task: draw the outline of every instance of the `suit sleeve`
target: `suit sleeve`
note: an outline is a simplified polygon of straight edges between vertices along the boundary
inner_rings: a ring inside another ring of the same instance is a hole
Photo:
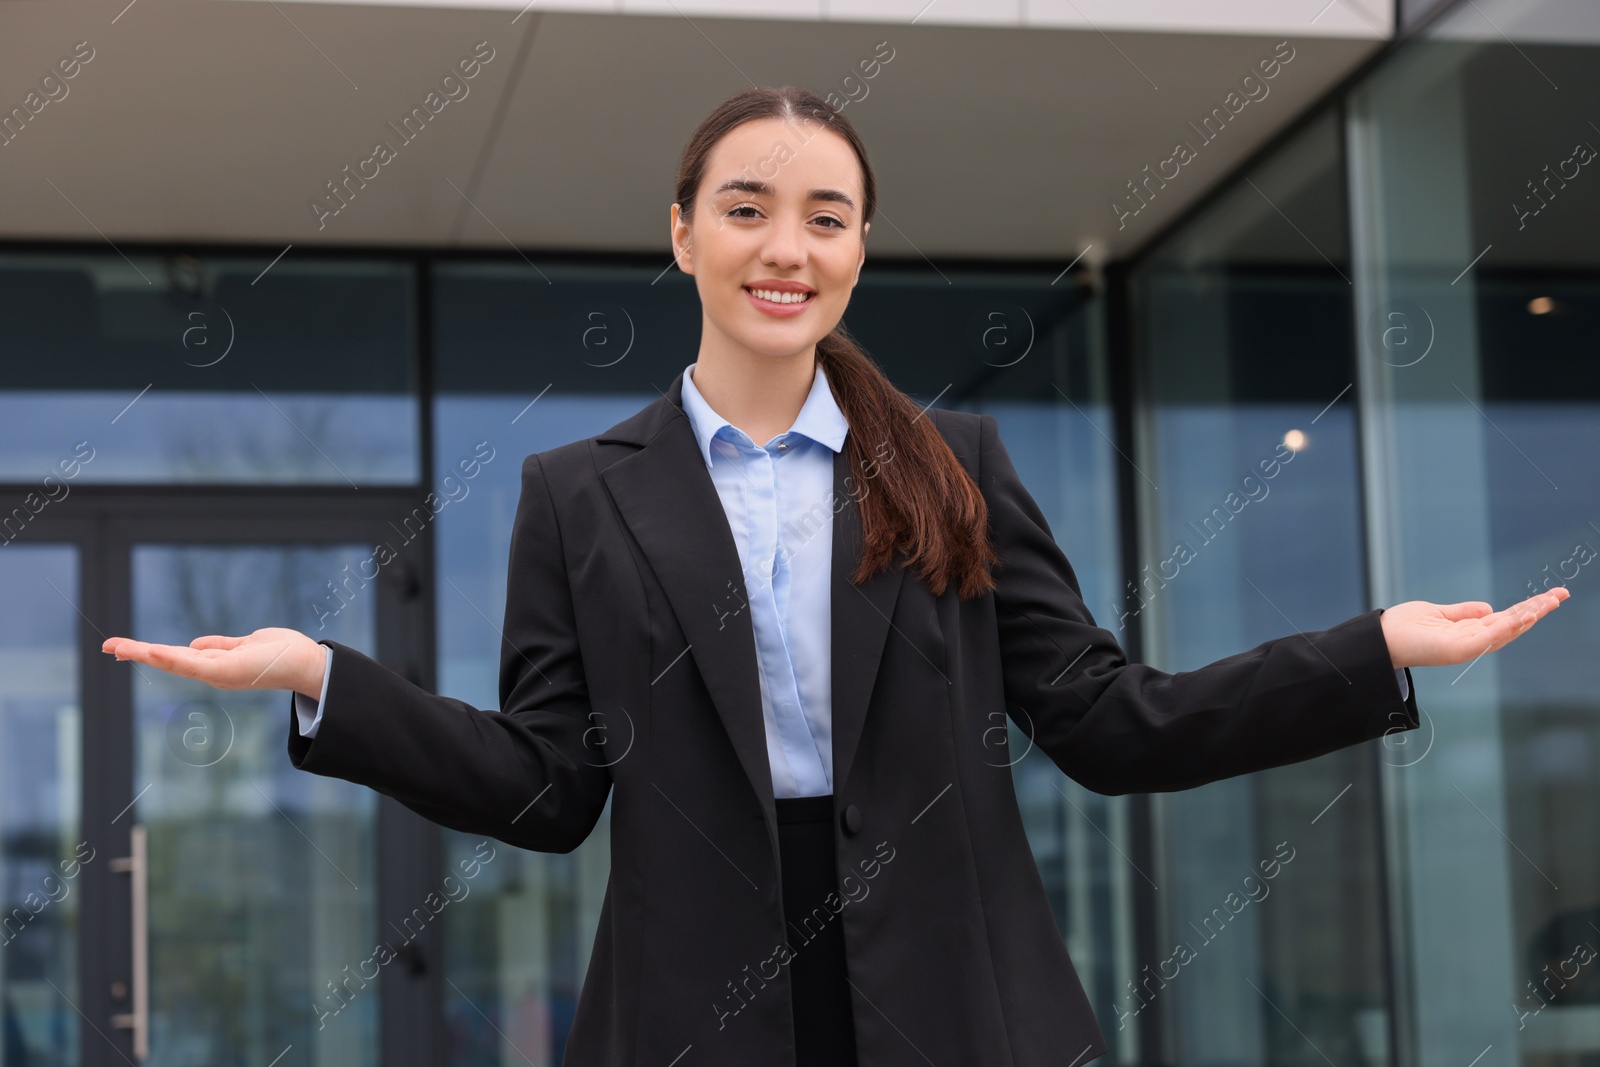
[[[534,851],[569,852],[585,840],[600,817],[612,783],[600,749],[586,744],[590,705],[568,578],[553,504],[537,454],[524,459],[521,492],[512,531],[503,632],[500,636],[499,710],[481,710],[461,700],[430,693],[355,649],[331,639],[320,642],[332,650],[321,720],[313,738],[300,735],[292,706],[287,749],[296,768],[358,783],[390,796],[432,821],[458,831],[489,836]]]
[[[1019,478],[990,414],[980,419],[979,476],[1000,561],[995,594],[1005,697],[1011,717],[1065,774],[1091,790],[1107,795],[1181,790],[1246,773],[1302,761],[1393,732],[1417,728],[1420,716],[1407,670],[1403,696],[1379,622],[1382,608],[1365,612],[1328,629],[1285,635],[1191,671],[1168,674],[1144,664],[1130,663],[1111,632],[1097,625],[1083,600],[1072,566],[1053,538],[1043,514]]]

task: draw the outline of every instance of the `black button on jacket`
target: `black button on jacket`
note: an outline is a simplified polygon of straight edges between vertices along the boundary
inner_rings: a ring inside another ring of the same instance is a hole
[[[447,827],[539,851],[568,852],[585,841],[611,797],[611,873],[564,1063],[568,1067],[793,1067],[787,960],[805,949],[806,921],[843,924],[860,1067],[1065,1067],[1084,1064],[1107,1049],[1049,906],[1015,800],[1005,715],[1069,777],[1103,794],[1179,790],[1316,756],[1419,724],[1414,688],[1402,702],[1375,608],[1325,630],[1289,635],[1179,675],[1128,662],[1111,632],[1094,624],[1071,567],[1001,444],[993,416],[929,408],[927,413],[982,489],[999,557],[997,592],[960,602],[953,587],[938,598],[897,563],[858,588],[847,581],[861,543],[857,498],[873,489],[835,456],[831,614],[838,896],[806,917],[783,915],[774,798],[760,706],[756,652],[736,546],[681,404],[681,372],[664,396],[601,435],[528,456],[511,539],[498,712],[427,692],[336,640],[323,720],[314,740],[299,737],[289,708],[289,752],[296,767],[365,784]]]

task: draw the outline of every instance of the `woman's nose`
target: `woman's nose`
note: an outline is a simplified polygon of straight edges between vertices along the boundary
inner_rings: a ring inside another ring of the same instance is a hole
[[[792,221],[776,220],[768,230],[762,253],[764,262],[776,268],[794,269],[804,265],[803,221]]]

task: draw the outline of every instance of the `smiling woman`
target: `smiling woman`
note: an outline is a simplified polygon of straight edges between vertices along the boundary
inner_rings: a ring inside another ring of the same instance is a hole
[[[938,595],[952,582],[966,598],[994,588],[988,569],[996,562],[983,500],[933,423],[860,349],[841,322],[865,261],[865,242],[876,206],[876,183],[864,144],[852,124],[810,90],[789,86],[778,89],[753,88],[732,97],[703,121],[686,148],[677,181],[670,228],[677,264],[695,278],[702,308],[702,341],[693,382],[713,410],[760,443],[789,428],[796,412],[772,409],[765,397],[782,393],[803,397],[819,365],[850,429],[844,446],[851,483],[864,481],[885,449],[906,459],[879,474],[878,490],[861,501],[865,543],[852,580],[859,582],[888,567],[897,550]]]
[[[702,312],[698,356],[650,403],[601,433],[526,456],[510,538],[504,626],[490,637],[500,662],[498,710],[429,692],[346,643],[276,627],[170,646],[109,637],[103,650],[223,688],[288,688],[287,751],[296,768],[368,786],[447,828],[544,853],[577,850],[610,810],[611,871],[563,1062],[598,1067],[653,1063],[756,1063],[778,1067],[882,1067],[927,1061],[1080,1066],[1109,1048],[1054,917],[1018,806],[1008,726],[1082,786],[1108,795],[1185,789],[1314,758],[1421,724],[1408,667],[1465,662],[1511,641],[1567,596],[1560,588],[1497,612],[1483,602],[1375,607],[1326,630],[1290,634],[1176,675],[1131,661],[1085,606],[1077,575],[1012,461],[994,415],[921,405],[895,387],[841,325],[863,267],[877,189],[862,141],[850,123],[806,88],[750,88],[719,105],[691,134],[678,173],[669,231],[677,264],[694,279]]]

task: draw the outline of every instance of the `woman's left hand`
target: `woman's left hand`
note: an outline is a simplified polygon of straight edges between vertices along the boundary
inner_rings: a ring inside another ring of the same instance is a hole
[[[1466,602],[1442,605],[1424,601],[1406,601],[1384,610],[1379,618],[1394,668],[1447,665],[1470,661],[1485,653],[1506,646],[1571,595],[1565,587],[1556,587],[1497,612],[1486,602]]]

